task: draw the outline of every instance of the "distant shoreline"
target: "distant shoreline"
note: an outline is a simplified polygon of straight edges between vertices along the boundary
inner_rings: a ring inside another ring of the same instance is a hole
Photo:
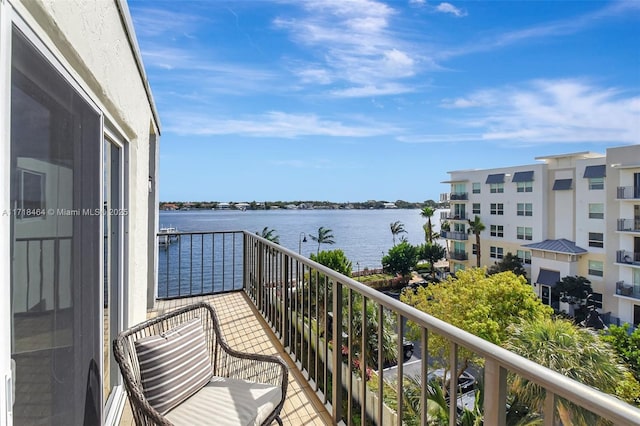
[[[372,200],[363,202],[352,202],[340,203],[325,201],[285,201],[263,202],[193,202],[159,202],[159,210],[164,211],[218,210],[237,210],[241,211],[250,210],[270,210],[287,209],[292,210],[299,209],[303,210],[322,209],[326,210],[337,209],[373,210],[378,209],[382,210],[387,209],[421,209],[425,207],[431,207],[435,209],[448,208],[448,203],[439,203],[433,200],[429,200],[422,202],[407,202],[402,200],[398,200],[394,202]]]

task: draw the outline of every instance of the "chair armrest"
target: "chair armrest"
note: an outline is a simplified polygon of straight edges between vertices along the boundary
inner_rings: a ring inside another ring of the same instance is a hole
[[[259,354],[252,354],[236,351],[232,349],[222,347],[223,350],[218,354],[217,362],[214,360],[214,375],[224,377],[247,380],[253,382],[269,384],[282,387],[284,396],[288,382],[288,368],[285,362],[278,357],[274,356]]]

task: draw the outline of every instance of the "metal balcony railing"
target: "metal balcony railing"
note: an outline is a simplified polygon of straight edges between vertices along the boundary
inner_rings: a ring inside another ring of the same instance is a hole
[[[467,260],[468,258],[468,256],[467,252],[461,251],[453,251],[451,252],[450,253],[450,259],[459,260]]]
[[[444,216],[445,217],[441,217],[446,220],[457,221],[465,221],[469,218],[468,214],[464,212],[460,213],[452,212],[443,212]]]
[[[640,186],[618,186],[617,189],[617,199],[640,199]]]
[[[504,425],[506,421],[507,391],[507,372],[514,373],[542,387],[546,393],[543,416],[545,425],[555,425],[554,413],[557,399],[562,398],[614,423],[622,425],[640,424],[640,410],[611,396],[579,383],[442,321],[300,255],[249,232],[222,233],[229,236],[223,245],[211,250],[211,257],[200,255],[227,271],[233,271],[257,309],[274,331],[282,346],[327,408],[336,424],[353,424],[354,418],[367,419],[367,423],[399,426],[408,420],[423,425],[429,424],[427,409],[420,410],[419,418],[406,419],[410,412],[405,406],[403,380],[385,382],[386,370],[372,371],[389,361],[383,358],[383,333],[390,333],[385,328],[383,318],[391,319],[395,329],[391,333],[397,353],[402,354],[405,342],[403,325],[410,320],[420,329],[420,407],[427,407],[427,377],[432,368],[427,355],[430,336],[439,335],[450,341],[449,369],[456,372],[459,367],[457,353],[464,347],[484,359],[484,425]],[[216,286],[215,275],[212,286],[190,286],[191,295],[198,291],[224,291],[225,287]],[[459,416],[457,403],[449,403],[449,425],[455,425]],[[448,389],[451,401],[459,401],[459,390],[455,380],[451,380]],[[177,277],[173,274],[166,285],[170,288],[182,288],[184,284],[171,283]],[[397,377],[404,377],[404,363],[397,364]],[[169,245],[168,256],[184,254]],[[194,261],[195,269],[209,270]],[[204,252],[208,239],[199,245]]]
[[[194,295],[212,294],[243,289],[242,267],[243,263],[243,237],[242,232],[164,232],[157,235],[159,249],[157,299],[165,299],[187,297]]]
[[[624,250],[618,250],[616,253],[616,263],[635,265],[640,265],[640,253],[637,253]]]
[[[625,232],[640,232],[640,219],[617,219],[617,230]]]
[[[458,240],[462,241],[464,240],[468,240],[468,235],[466,232],[456,231],[441,231],[440,236],[445,239]]]
[[[640,288],[630,283],[627,283],[623,281],[617,281],[616,284],[616,294],[619,295],[640,299]]]
[[[454,192],[450,193],[450,199],[451,201],[464,200],[468,200],[468,193],[466,192]]]

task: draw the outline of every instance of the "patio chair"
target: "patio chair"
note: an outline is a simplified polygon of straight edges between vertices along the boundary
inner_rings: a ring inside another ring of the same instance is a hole
[[[221,333],[218,319],[214,310],[209,304],[202,302],[176,310],[146,321],[120,333],[113,342],[114,355],[121,371],[136,425],[270,425],[274,420],[283,425],[279,415],[285,400],[288,382],[288,370],[286,365],[279,357],[238,352],[229,347]]]

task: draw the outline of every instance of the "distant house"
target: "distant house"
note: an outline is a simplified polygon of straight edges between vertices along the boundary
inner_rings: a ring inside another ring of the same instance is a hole
[[[395,209],[398,207],[392,202],[385,202],[384,204],[384,208],[387,209]]]
[[[167,211],[171,211],[178,210],[179,207],[176,204],[172,203],[166,203],[164,204],[163,204],[161,209]]]
[[[234,204],[234,207],[239,210],[243,210],[243,211],[247,209],[250,205],[250,204],[245,202],[242,202]]]
[[[227,210],[230,208],[230,204],[227,202],[221,202],[217,204],[216,209],[219,210]]]

